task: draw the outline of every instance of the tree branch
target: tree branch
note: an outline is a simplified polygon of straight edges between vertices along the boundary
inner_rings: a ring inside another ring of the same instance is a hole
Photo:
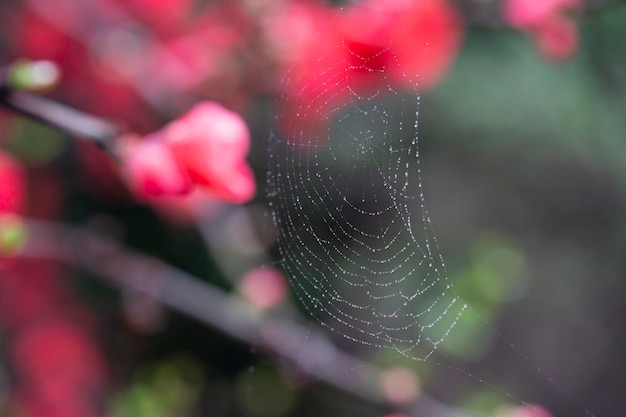
[[[30,221],[28,226],[32,236],[23,256],[62,260],[76,264],[118,287],[134,290],[157,300],[170,308],[208,325],[239,341],[268,351],[278,356],[300,372],[369,403],[381,406],[389,406],[376,384],[382,369],[337,348],[322,330],[310,324],[299,324],[296,319],[260,311],[233,296],[157,259],[124,247],[93,232],[55,224]],[[415,402],[406,406],[402,411],[415,416],[442,417],[480,417],[443,404],[423,393]]]
[[[4,83],[0,87],[0,105],[12,110],[22,115],[41,122],[73,136],[89,139],[95,142],[104,149],[111,150],[114,140],[121,135],[122,131],[112,123],[98,117],[90,115],[41,96],[31,93],[15,90]]]

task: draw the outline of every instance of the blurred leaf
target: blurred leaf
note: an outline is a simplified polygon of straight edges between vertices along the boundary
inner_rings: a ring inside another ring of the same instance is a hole
[[[55,130],[40,123],[25,119],[20,119],[13,137],[7,147],[22,160],[28,163],[35,164],[43,164],[57,156],[62,152],[67,145],[67,141],[63,134]]]
[[[122,393],[113,404],[113,416],[118,417],[149,417],[190,416],[193,408],[198,400],[202,378],[200,368],[191,359],[184,357],[176,357],[169,360],[157,363],[140,370],[137,377],[128,390]]]

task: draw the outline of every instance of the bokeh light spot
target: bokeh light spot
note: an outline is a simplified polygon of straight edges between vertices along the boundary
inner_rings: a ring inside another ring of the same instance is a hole
[[[239,287],[239,292],[243,298],[253,305],[260,308],[272,308],[283,302],[287,294],[287,281],[283,274],[278,270],[274,268],[257,268],[248,272],[243,278]]]
[[[380,376],[379,381],[380,388],[383,394],[388,401],[394,404],[406,404],[415,401],[419,396],[421,392],[421,385],[418,377],[414,372],[407,368],[403,367],[396,367],[385,370]]]

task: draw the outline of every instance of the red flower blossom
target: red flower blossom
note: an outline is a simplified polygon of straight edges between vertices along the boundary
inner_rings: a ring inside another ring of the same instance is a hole
[[[289,99],[297,101],[284,110],[300,113],[293,118],[313,119],[320,118],[347,94],[345,90],[346,52],[341,46],[342,40],[337,24],[337,14],[335,10],[318,3],[302,1],[288,4],[268,20],[266,26],[267,35],[279,54],[278,58],[289,72],[287,82],[284,86]]]
[[[556,14],[568,9],[574,9],[580,6],[580,0],[507,0],[503,7],[504,17],[511,26],[522,29],[532,27],[541,24]]]
[[[189,184],[195,184],[218,199],[226,202],[239,203],[248,202],[255,194],[255,185],[252,171],[245,160],[250,144],[250,135],[244,120],[237,114],[226,109],[218,104],[210,102],[199,103],[182,117],[147,137],[142,141],[128,146],[122,145],[123,168],[129,185],[141,196],[152,196],[162,194],[179,194],[189,190]]]
[[[25,196],[25,178],[21,168],[17,162],[7,153],[0,151],[0,214],[8,212],[20,212],[23,208]]]
[[[2,271],[0,282],[0,322],[3,326],[3,332],[6,336],[5,344],[10,364],[16,377],[12,400],[17,413],[25,417],[83,417],[88,416],[95,417],[101,415],[102,400],[106,390],[106,376],[104,361],[92,338],[91,329],[91,318],[79,305],[66,279],[62,276],[59,265],[55,263],[17,258]]]
[[[95,417],[101,414],[99,408],[104,387],[104,365],[89,336],[82,328],[64,319],[40,320],[36,325],[29,326],[22,330],[12,344],[11,355],[13,366],[20,370],[21,388],[18,397],[18,407],[23,409],[29,417],[62,417]]]
[[[578,46],[578,31],[575,23],[570,19],[561,15],[555,15],[543,24],[540,25],[530,32],[535,41],[538,48],[542,55],[551,59],[558,60],[563,60],[572,56],[575,52]]]
[[[460,46],[462,35],[462,25],[460,17],[447,1],[439,0],[412,1],[404,0],[369,0],[355,4],[342,15],[341,27],[346,48],[350,53],[350,62],[361,67],[361,71],[374,72],[387,71],[395,82],[399,84],[417,83],[420,89],[430,88],[439,81],[457,53]]]
[[[241,203],[249,201],[255,194],[255,185],[252,170],[244,159],[250,148],[250,134],[244,121],[239,115],[224,108],[216,103],[205,102],[197,105],[181,118],[167,126],[163,131],[165,138],[178,162],[185,170],[193,182],[202,186],[217,198],[228,202]]]
[[[353,91],[361,92],[376,91],[381,87],[416,88],[425,89],[434,86],[441,78],[457,53],[462,39],[462,22],[456,10],[445,0],[423,0],[418,2],[406,0],[368,0],[349,6],[340,12],[303,2],[296,8],[285,9],[281,19],[277,19],[278,26],[287,27],[295,26],[295,22],[304,22],[304,33],[310,36],[305,42],[300,34],[293,41],[302,53],[291,69],[285,88],[286,97],[281,124],[285,133],[293,139],[291,129],[301,130],[306,129],[309,138],[316,135],[315,129],[323,126],[330,112],[343,105]],[[287,46],[282,49],[293,50],[297,48]]]
[[[286,298],[288,291],[288,283],[286,278],[279,270],[272,268],[257,268],[250,271],[243,277],[239,287],[239,292],[243,298],[253,305],[259,308],[272,308],[277,306]]]
[[[155,137],[148,136],[142,142],[135,139],[128,139],[133,142],[121,147],[124,161],[122,168],[132,190],[140,197],[151,197],[166,194],[180,194],[187,193],[190,189],[191,185],[189,180],[182,168],[175,160],[167,144]]]
[[[540,51],[545,57],[555,60],[562,60],[568,58],[576,51],[578,44],[578,34],[575,24],[565,13],[581,6],[581,0],[507,0],[503,6],[503,17],[514,28],[526,31],[535,41]]]
[[[297,25],[301,27],[292,38],[285,36],[281,50],[302,52],[290,78],[297,81],[293,93],[300,94],[303,87],[309,90],[310,95],[330,90],[336,84],[355,86],[375,83],[382,70],[403,86],[407,81],[418,82],[421,89],[432,87],[443,75],[458,51],[462,37],[462,22],[456,10],[445,0],[424,0],[419,2],[404,0],[367,0],[355,4],[338,13],[319,5],[304,2],[296,3],[285,9],[282,14],[271,20],[273,26],[291,28]],[[335,75],[350,78],[342,82],[334,78]],[[271,39],[278,38],[277,34]]]

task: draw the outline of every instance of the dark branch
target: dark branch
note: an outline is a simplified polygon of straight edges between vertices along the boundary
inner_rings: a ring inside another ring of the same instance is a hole
[[[241,342],[273,353],[302,373],[352,395],[368,403],[384,406],[389,406],[376,385],[381,369],[337,348],[321,329],[298,323],[295,318],[265,313],[232,296],[227,293],[157,259],[134,251],[88,231],[59,225],[36,222],[28,222],[32,237],[24,255],[33,257],[59,259],[76,264],[121,288],[134,290],[157,300],[170,308],[208,325]],[[479,417],[440,403],[423,393],[414,403],[406,405],[402,411],[415,416],[442,417]]]
[[[110,150],[115,139],[121,135],[122,131],[112,123],[101,118],[88,114],[35,94],[22,91],[16,91],[5,84],[0,87],[0,105],[22,115],[43,123],[73,136],[92,140],[103,148]]]

